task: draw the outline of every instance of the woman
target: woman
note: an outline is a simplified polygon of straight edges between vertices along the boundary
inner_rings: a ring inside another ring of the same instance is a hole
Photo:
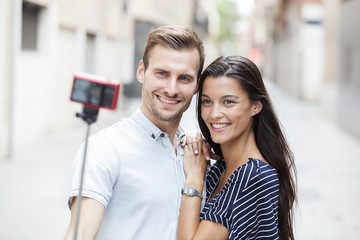
[[[222,160],[217,161],[208,171],[206,175],[206,203],[200,214],[201,202],[201,197],[197,192],[202,192],[205,178],[206,163],[202,153],[195,156],[192,152],[192,144],[189,138],[185,148],[184,163],[184,168],[186,179],[180,212],[178,230],[178,239],[294,239],[293,226],[293,206],[296,199],[296,170],[293,157],[283,134],[278,120],[274,112],[260,73],[256,65],[246,58],[238,56],[219,57],[207,67],[200,78],[198,100],[198,122],[203,135],[217,155],[221,156]],[[196,144],[202,145],[201,137],[197,137]]]

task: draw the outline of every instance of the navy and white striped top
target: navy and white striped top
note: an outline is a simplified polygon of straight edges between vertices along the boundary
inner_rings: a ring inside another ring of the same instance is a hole
[[[248,162],[235,170],[219,193],[210,201],[209,200],[219,181],[221,175],[226,168],[224,160],[218,162],[212,166],[207,173],[206,180],[206,203],[200,215],[200,220],[209,220],[221,224],[227,228],[229,233],[229,239],[278,239],[278,209],[279,183],[277,173],[274,168],[260,160],[250,158]]]

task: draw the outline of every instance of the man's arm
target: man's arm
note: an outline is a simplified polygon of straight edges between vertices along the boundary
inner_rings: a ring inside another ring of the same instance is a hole
[[[95,239],[100,228],[105,211],[105,206],[96,200],[91,198],[83,197],[81,203],[80,216],[79,220],[77,236],[77,240],[93,240]],[[71,240],[73,239],[75,220],[77,198],[73,198],[73,203],[71,209],[71,217],[70,226],[64,240]]]

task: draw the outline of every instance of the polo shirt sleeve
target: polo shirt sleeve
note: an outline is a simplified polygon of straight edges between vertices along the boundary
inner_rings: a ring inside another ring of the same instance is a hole
[[[86,156],[84,178],[83,183],[82,196],[91,198],[96,200],[103,204],[106,208],[113,193],[113,188],[119,176],[120,170],[120,163],[118,154],[113,144],[102,137],[97,135],[89,137]],[[73,176],[70,185],[70,192],[69,207],[71,208],[73,196],[74,197],[79,195],[79,189],[84,150],[84,142],[78,152],[73,163]]]

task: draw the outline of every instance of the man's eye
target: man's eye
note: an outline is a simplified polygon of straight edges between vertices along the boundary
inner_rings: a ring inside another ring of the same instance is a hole
[[[166,72],[160,71],[161,72],[156,72],[156,75],[160,77],[165,77],[166,76]]]
[[[180,80],[183,81],[190,81],[190,79],[188,77],[184,76],[180,77]]]

